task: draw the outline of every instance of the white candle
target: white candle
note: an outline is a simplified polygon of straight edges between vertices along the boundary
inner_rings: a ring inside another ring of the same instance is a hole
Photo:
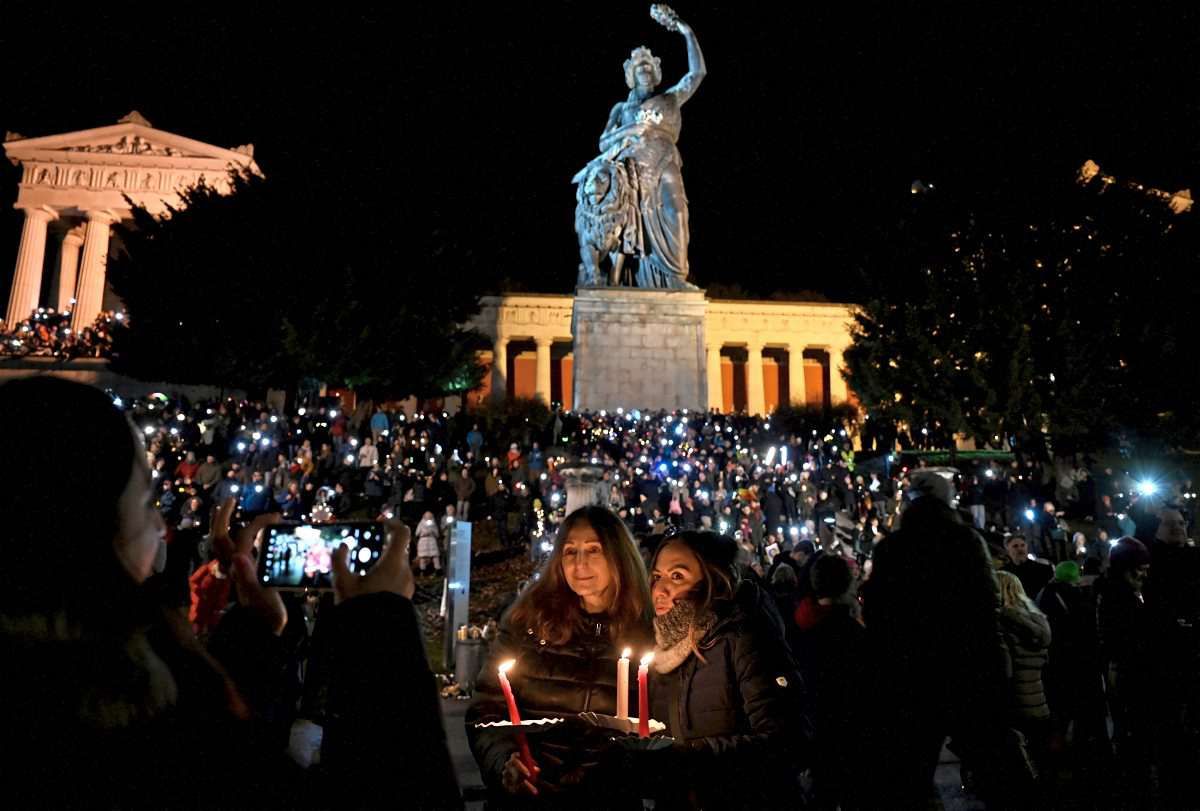
[[[620,719],[628,719],[629,675],[629,669],[631,649],[625,648],[617,663],[616,694],[616,717]]]

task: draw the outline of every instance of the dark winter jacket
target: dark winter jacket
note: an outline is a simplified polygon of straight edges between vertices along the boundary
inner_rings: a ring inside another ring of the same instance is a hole
[[[863,725],[869,722],[861,708],[865,688],[864,669],[867,657],[865,631],[846,604],[821,605],[809,597],[794,614],[798,632],[795,652],[804,682],[814,727],[812,778],[814,797],[819,808],[857,807]]]
[[[1148,620],[1153,638],[1151,655],[1156,665],[1157,700],[1165,707],[1181,706],[1190,701],[1200,683],[1200,548],[1189,546],[1175,546],[1157,540],[1150,545],[1151,559],[1150,577],[1146,589]]]
[[[285,640],[270,634],[257,619],[238,607],[227,613],[214,633],[207,653],[193,640],[185,618],[168,610],[125,638],[83,633],[66,623],[37,623],[6,616],[0,624],[0,665],[6,760],[11,768],[19,751],[21,766],[4,772],[7,807],[288,808],[379,805],[431,808],[461,807],[415,613],[409,601],[396,595],[371,595],[352,599],[321,618],[339,647],[332,663],[321,772],[303,772],[284,755],[296,695],[287,688],[295,665]],[[348,792],[349,787],[369,786],[369,790]]]
[[[503,806],[505,797],[501,782],[504,764],[518,748],[515,738],[507,732],[475,728],[477,723],[508,720],[507,706],[497,678],[497,664],[509,659],[517,660],[508,675],[523,720],[552,717],[571,719],[584,711],[614,716],[616,709],[616,670],[620,644],[636,650],[630,665],[629,715],[637,715],[637,652],[650,649],[648,628],[640,644],[635,640],[611,640],[606,616],[589,614],[585,633],[578,633],[565,645],[551,645],[536,637],[530,628],[521,633],[511,628],[503,629],[480,673],[473,701],[466,714],[466,733],[484,781],[493,790],[493,799]],[[570,732],[528,736],[533,757],[541,768],[542,803],[560,803],[566,807],[613,807],[636,803],[636,798],[619,796],[620,781],[603,779],[596,764],[607,741],[607,735],[581,736],[574,727]]]
[[[1073,585],[1055,581],[1046,586],[1038,597],[1037,605],[1046,616],[1051,628],[1051,644],[1047,666],[1043,673],[1043,681],[1052,713],[1067,718],[1075,717],[1078,707],[1102,699],[1101,683],[1097,676],[1101,671],[1096,630],[1096,606],[1091,586]]]
[[[982,536],[964,524],[949,507],[929,496],[915,501],[903,515],[901,529],[881,541],[874,550],[872,575],[862,586],[863,612],[873,659],[885,697],[885,705],[927,716],[932,712],[945,719],[966,722],[977,717],[981,707],[1003,707],[1006,693],[1007,649],[998,624],[1000,604],[999,587]]]
[[[783,627],[770,595],[754,584],[743,581],[734,600],[717,605],[717,622],[698,646],[704,662],[693,653],[672,671],[652,674],[652,716],[667,723],[669,733],[688,754],[670,774],[663,774],[657,808],[687,807],[694,791],[695,805],[704,809],[794,807],[798,801],[797,775],[808,765],[811,724],[805,713],[803,683],[784,641]]]
[[[762,499],[762,508],[767,532],[778,532],[783,526],[783,520],[784,504],[782,498],[772,489],[766,492]]]
[[[395,594],[373,594],[357,597],[335,607],[331,615],[324,617],[331,646],[325,737],[322,749],[322,765],[330,771],[330,790],[337,803],[362,807],[461,808],[456,779],[449,755],[439,702],[425,653],[423,631],[411,601]],[[347,792],[349,786],[365,787],[361,792]]]
[[[1054,571],[1052,567],[1040,561],[1030,559],[1023,561],[1019,564],[1014,564],[1011,559],[1007,559],[1003,566],[1003,570],[1012,574],[1020,580],[1025,594],[1033,600],[1052,579],[1054,575]]]
[[[1106,666],[1115,670],[1123,692],[1132,697],[1149,686],[1151,630],[1146,607],[1141,596],[1117,574],[1111,570],[1108,574],[1097,582],[1097,623],[1101,657]]]

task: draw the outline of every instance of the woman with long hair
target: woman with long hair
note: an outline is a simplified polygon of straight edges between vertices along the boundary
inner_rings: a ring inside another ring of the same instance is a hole
[[[653,557],[651,575],[656,650],[653,662],[652,717],[663,721],[677,744],[667,752],[633,752],[631,764],[638,773],[648,769],[657,782],[656,807],[749,808],[794,807],[799,790],[797,779],[804,766],[802,748],[811,728],[803,709],[803,686],[785,639],[783,623],[769,594],[752,582],[739,579],[734,564],[737,548],[731,539],[709,532],[685,532],[665,538]]]
[[[482,774],[498,803],[524,795],[543,795],[543,802],[553,802],[550,794],[571,807],[611,807],[619,780],[593,785],[583,751],[566,752],[541,743],[536,736],[529,738],[541,774],[530,774],[520,760],[515,737],[500,731],[475,728],[477,723],[507,719],[506,702],[498,684],[497,665],[508,660],[516,660],[508,676],[524,718],[567,717],[588,711],[615,716],[617,660],[625,647],[635,652],[634,660],[652,645],[649,592],[644,566],[631,536],[619,518],[605,508],[593,506],[574,510],[560,526],[551,555],[535,581],[520,595],[501,621],[500,634],[478,682],[475,699],[466,716],[468,737]],[[631,715],[636,707],[636,692],[631,692]]]
[[[1048,619],[1028,596],[1016,575],[1003,571],[997,571],[1002,604],[1000,616],[1000,624],[1008,650],[1011,664],[1011,673],[1009,682],[1010,722],[1026,736],[1037,765],[1043,766],[1051,729],[1051,716],[1043,684],[1043,670],[1047,663],[1052,631]]]

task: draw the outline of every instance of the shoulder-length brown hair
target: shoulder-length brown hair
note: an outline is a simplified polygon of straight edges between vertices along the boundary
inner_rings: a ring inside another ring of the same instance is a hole
[[[585,616],[580,599],[570,588],[563,573],[563,546],[571,531],[581,525],[590,526],[599,539],[613,579],[612,603],[607,607],[611,638],[616,641],[635,643],[649,640],[651,602],[646,571],[633,539],[622,521],[609,510],[596,505],[575,510],[561,524],[550,556],[536,581],[519,596],[503,621],[511,632],[523,635],[531,629],[538,638],[555,645],[565,644],[584,628]]]

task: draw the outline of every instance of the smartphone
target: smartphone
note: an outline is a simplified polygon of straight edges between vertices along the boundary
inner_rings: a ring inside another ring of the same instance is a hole
[[[352,573],[363,575],[378,561],[384,547],[385,531],[382,524],[373,522],[343,522],[315,524],[278,524],[269,526],[266,530],[259,562],[259,579],[264,586],[282,589],[332,589],[332,554],[342,543],[349,547],[348,566]]]

